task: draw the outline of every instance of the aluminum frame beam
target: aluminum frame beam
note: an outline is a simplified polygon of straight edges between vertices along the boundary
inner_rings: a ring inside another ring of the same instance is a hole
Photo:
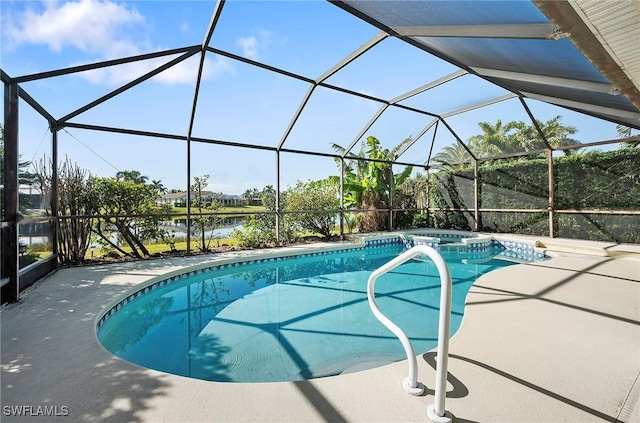
[[[435,118],[420,131],[413,140],[402,147],[397,153],[394,159],[398,159],[401,156],[419,140],[429,129],[438,123],[439,119]]]
[[[27,82],[81,72],[119,65],[162,57],[170,55],[182,54],[199,47],[197,46],[190,46],[174,49],[150,53],[123,58],[105,61],[65,68],[33,74],[26,75],[15,78],[16,83],[22,83]]]
[[[214,30],[218,21],[224,5],[225,0],[217,0],[203,41],[199,49],[200,57],[197,76],[194,90],[194,94],[190,116],[186,142],[187,156],[186,180],[187,184],[186,189],[187,193],[186,200],[186,219],[187,217],[186,227],[191,229],[191,141],[200,88],[207,49],[209,43],[213,35]],[[191,230],[187,230],[186,236],[187,250],[188,255],[191,250]]]
[[[448,82],[469,73],[465,70],[461,70],[452,73],[394,98],[388,101],[380,100],[385,103],[367,124],[359,134],[345,150],[341,158],[345,158],[358,141],[364,134],[375,122],[389,106],[393,106],[435,117],[437,119],[437,115],[429,112],[398,104],[399,102]],[[433,124],[433,122],[424,129],[419,134],[414,141],[410,143],[408,147],[403,149],[401,154],[402,154],[422,136]]]
[[[615,122],[615,118],[623,118],[636,121],[635,129],[640,129],[640,113],[631,111],[610,108],[571,100],[522,91],[522,95],[529,98],[560,106],[574,109],[580,111],[587,111],[601,115],[611,116]]]
[[[508,93],[508,94],[485,101],[477,103],[455,110],[445,113],[439,116],[443,119],[456,115],[480,108],[488,106],[494,104],[517,97],[519,96],[514,93]]]
[[[117,89],[70,113],[57,121],[58,126],[62,128],[67,120],[71,119],[114,97],[143,82],[149,79],[167,69],[183,61],[196,54],[200,51],[200,47],[196,46],[177,58],[176,58],[130,82]]]
[[[307,104],[316,87],[323,82],[378,44],[389,36],[386,32],[380,32],[373,37],[340,61],[315,80],[302,100],[297,110],[284,133],[277,147],[277,150],[281,150],[283,146],[300,116]]]
[[[26,92],[23,88],[18,85],[18,94],[20,98],[21,98],[49,122],[55,122],[56,119],[42,106]],[[12,83],[16,83],[14,78],[12,78],[2,70],[0,68],[0,78],[2,82],[7,84]]]
[[[426,84],[413,90],[399,96],[389,101],[392,105],[402,101],[436,87],[440,85],[444,84],[469,73],[465,70],[459,70],[436,80]]]
[[[597,92],[608,93],[612,95],[620,94],[612,84],[597,82],[580,80],[526,73],[475,67],[470,68],[482,77],[506,79],[518,82],[525,82],[550,86]]]
[[[560,35],[557,27],[553,24],[497,24],[493,25],[444,25],[422,26],[396,26],[391,28],[394,32],[400,36],[411,37],[445,37],[468,38],[493,38],[516,39],[558,39]]]
[[[562,30],[570,34],[571,41],[590,62],[630,100],[636,108],[640,109],[640,90],[611,55],[607,49],[576,11],[571,1],[563,0],[550,1],[540,0],[532,0],[533,4]]]
[[[552,149],[550,144],[538,122],[530,109],[526,103],[523,97],[520,96],[519,99],[521,104],[525,110],[541,138],[548,149]]]
[[[462,146],[473,159],[474,160],[479,160],[476,156],[462,140],[458,135],[450,126],[443,117],[440,117],[440,120],[450,132],[456,139],[458,143]],[[431,159],[430,157],[429,160]]]
[[[351,150],[357,143],[360,139],[366,133],[382,114],[389,106],[389,104],[384,104],[363,128],[360,132],[349,145],[348,148],[346,148],[341,157],[343,159],[347,157]]]
[[[72,128],[97,131],[149,137],[165,139],[186,142],[188,138],[184,135],[169,134],[130,129],[109,127],[91,124],[75,123],[69,122],[66,126]],[[276,147],[244,143],[233,141],[192,137],[190,141],[209,144],[226,146],[273,152],[277,151]],[[280,151],[284,153],[298,154],[339,159],[343,157],[338,154],[282,148]],[[394,161],[394,164],[409,166],[423,166],[422,164],[416,163]],[[386,163],[388,161],[365,158],[358,158],[363,161]]]
[[[0,268],[2,272],[0,276],[3,280],[2,293],[2,301],[14,302],[18,301],[20,289],[19,272],[19,254],[18,250],[19,242],[18,223],[20,219],[19,206],[19,86],[14,82],[4,82],[4,122],[3,181],[3,216],[1,229],[3,233],[0,238],[2,254]]]

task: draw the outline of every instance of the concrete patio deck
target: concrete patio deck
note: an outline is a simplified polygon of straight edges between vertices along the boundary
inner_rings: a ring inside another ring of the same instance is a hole
[[[50,421],[108,422],[427,422],[426,407],[434,402],[434,353],[419,356],[419,378],[428,388],[423,397],[411,397],[402,390],[401,381],[408,371],[406,361],[352,374],[300,382],[247,384],[207,382],[158,372],[133,365],[110,354],[97,341],[95,331],[96,317],[105,305],[131,287],[159,274],[202,262],[203,256],[62,269],[24,291],[21,302],[1,308],[2,422]],[[580,255],[572,251],[545,262],[506,267],[480,277],[469,292],[463,324],[451,340],[446,408],[454,415],[456,422],[640,422],[640,254],[633,248],[612,256]],[[44,406],[60,415],[52,417],[35,416],[44,410]],[[222,253],[206,259],[230,257]],[[30,415],[17,417],[17,410]]]

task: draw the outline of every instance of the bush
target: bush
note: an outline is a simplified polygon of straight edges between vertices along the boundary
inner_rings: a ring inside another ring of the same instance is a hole
[[[282,200],[286,211],[292,211],[297,213],[287,215],[283,226],[292,228],[299,227],[304,231],[315,233],[327,238],[331,237],[331,233],[335,225],[339,205],[337,197],[338,193],[336,187],[325,180],[304,183],[299,181],[295,186],[290,188],[282,194]],[[290,225],[286,225],[287,221]]]
[[[412,226],[415,228],[423,228],[429,226],[428,218],[428,214],[414,214],[413,217]]]
[[[232,230],[229,236],[238,240],[238,246],[245,248],[258,248],[267,246],[273,244],[275,241],[275,234],[270,231],[263,231],[257,227],[255,218],[252,216],[242,229],[236,229]]]

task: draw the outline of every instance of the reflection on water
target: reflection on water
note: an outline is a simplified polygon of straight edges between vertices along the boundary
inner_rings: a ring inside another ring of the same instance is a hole
[[[205,236],[209,238],[226,238],[235,229],[242,229],[243,225],[246,221],[246,217],[229,217],[227,218],[219,219],[214,230],[205,231]],[[187,226],[186,219],[175,219],[168,221],[164,221],[160,223],[160,229],[166,230],[170,235],[172,237],[182,239],[186,239]],[[192,233],[197,229],[192,226]]]
[[[339,374],[353,368],[364,368],[404,359],[404,351],[400,343],[370,312],[366,296],[366,283],[371,272],[401,252],[402,246],[390,246],[240,266],[190,276],[154,290],[132,301],[106,321],[99,331],[99,339],[108,350],[125,359],[150,368],[206,380],[254,382],[296,380]],[[414,343],[417,352],[426,352],[436,346],[440,281],[436,267],[428,260],[412,260],[380,278],[375,289],[381,310],[400,325]],[[444,254],[454,278],[452,332],[456,331],[462,317],[466,293],[478,275],[509,264],[495,259],[473,264],[465,254]]]

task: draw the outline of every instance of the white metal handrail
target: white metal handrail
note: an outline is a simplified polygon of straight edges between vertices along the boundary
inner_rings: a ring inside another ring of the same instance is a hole
[[[433,422],[443,423],[452,421],[452,416],[445,408],[449,336],[452,292],[452,280],[448,266],[440,254],[434,249],[425,245],[420,245],[412,248],[372,272],[368,280],[367,291],[369,305],[375,317],[398,337],[406,352],[409,365],[409,376],[403,380],[403,388],[412,395],[421,395],[424,391],[424,385],[417,380],[417,359],[411,342],[405,333],[394,323],[380,311],[375,300],[375,283],[379,277],[415,257],[421,255],[425,255],[432,259],[438,270],[441,282],[441,288],[436,371],[435,396],[435,404],[429,405],[426,412]]]

